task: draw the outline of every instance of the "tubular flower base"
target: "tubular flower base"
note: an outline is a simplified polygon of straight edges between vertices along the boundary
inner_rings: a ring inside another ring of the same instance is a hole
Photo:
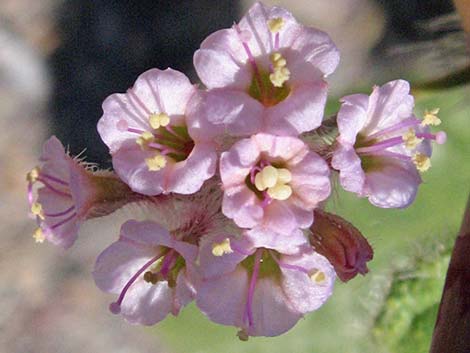
[[[28,201],[39,226],[33,237],[39,242],[46,240],[68,249],[75,242],[80,225],[88,219],[110,214],[126,203],[137,201],[131,209],[137,213],[121,227],[119,238],[99,254],[93,273],[95,283],[102,291],[117,295],[109,310],[132,323],[152,326],[170,314],[176,315],[192,300],[209,319],[217,323],[236,327],[241,341],[253,336],[277,336],[289,330],[305,315],[320,308],[332,294],[336,277],[345,282],[367,272],[374,253],[366,238],[348,221],[324,210],[338,174],[340,185],[381,208],[406,207],[412,203],[422,180],[420,174],[430,168],[431,142],[442,144],[446,139],[445,132],[430,133],[430,126],[441,124],[437,109],[426,111],[422,120],[413,115],[414,100],[407,82],[399,79],[374,88],[371,95],[356,94],[342,98],[340,110],[330,118],[324,116],[328,88],[325,78],[335,70],[339,62],[339,51],[326,33],[299,24],[287,10],[257,2],[237,24],[209,35],[194,54],[195,69],[205,87],[194,86],[185,75],[172,69],[151,69],[141,74],[127,93],[113,94],[103,102],[103,115],[98,123],[98,132],[109,149],[116,174],[98,169],[69,156],[55,136],[45,143],[39,166],[28,174]]]

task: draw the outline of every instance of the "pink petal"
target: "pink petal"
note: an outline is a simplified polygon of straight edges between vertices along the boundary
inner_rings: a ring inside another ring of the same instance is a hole
[[[194,66],[199,77],[206,87],[210,89],[212,88],[229,87],[244,90],[248,88],[251,83],[252,77],[251,69],[246,63],[247,57],[242,45],[240,38],[234,29],[224,29],[216,32],[207,37],[201,44],[201,49],[197,50],[194,55]]]
[[[300,86],[294,86],[289,96],[281,102],[267,109],[266,124],[265,132],[280,135],[291,135],[296,136],[303,132],[309,131],[319,127],[323,118],[327,95],[327,84],[323,80],[310,83],[306,83]]]
[[[113,165],[114,169],[119,176],[134,191],[146,195],[157,195],[165,191],[164,184],[169,168],[165,168],[158,171],[149,171],[144,159],[154,156],[154,152],[150,151],[142,151],[140,147],[132,140],[113,154]]]
[[[365,190],[371,203],[378,207],[385,208],[403,208],[409,206],[415,199],[418,187],[421,182],[420,176],[413,163],[390,158],[384,159],[382,156],[383,167],[379,170],[366,173],[366,181]]]
[[[101,253],[97,259],[93,273],[93,276],[96,284],[102,291],[110,293],[120,293],[131,277],[148,261],[155,256],[155,250],[151,247],[147,247],[140,245],[134,245],[133,243],[121,240],[113,243]],[[129,294],[126,294],[126,299]],[[135,285],[134,283],[131,287]]]
[[[302,157],[309,151],[307,147],[299,138],[284,136],[277,136],[261,133],[263,134],[258,134],[252,137],[258,147],[258,153],[264,154],[271,159],[281,159],[289,164],[291,159]]]
[[[285,255],[281,257],[281,261],[289,265],[298,266],[313,272],[316,270],[322,271],[325,275],[325,281],[320,283],[311,280],[309,273],[306,273],[297,269],[292,269],[281,267],[282,273],[282,287],[292,306],[299,312],[304,314],[317,309],[329,298],[332,293],[336,275],[333,268],[326,258],[309,249],[300,255],[294,256],[289,256]]]
[[[302,29],[295,34],[296,38],[290,47],[292,51],[286,57],[289,69],[291,70],[293,79],[302,81],[308,79],[310,82],[316,78],[320,79],[331,74],[335,70],[339,63],[339,51],[328,35],[324,32],[313,28],[302,26]],[[318,74],[315,69],[321,71]]]
[[[235,271],[226,274],[222,276],[205,280],[197,290],[196,303],[199,309],[211,320],[219,324],[228,325],[239,327],[243,326],[243,317],[248,289],[249,279],[246,270],[238,266]]]
[[[256,227],[245,232],[245,236],[255,248],[261,248],[261,247],[278,251],[284,254],[294,254],[298,252],[300,247],[307,244],[307,240],[303,232],[299,229],[295,229],[291,234],[279,233],[274,230],[261,227]]]
[[[200,143],[195,145],[187,159],[177,163],[170,169],[166,177],[167,179],[167,184],[163,186],[165,192],[172,192],[184,194],[189,194],[194,193],[199,190],[204,182],[215,174],[217,159],[217,155],[215,151],[215,147],[209,143]]]
[[[285,201],[281,201],[273,200],[264,210],[264,215],[262,223],[263,227],[278,232],[282,234],[290,234],[296,230],[299,225],[297,224],[295,211],[289,207],[289,203]],[[306,225],[307,228],[310,224]],[[313,215],[312,220],[313,222]]]
[[[340,183],[345,190],[356,193],[360,195],[364,195],[365,174],[362,168],[360,159],[352,146],[345,146],[339,145],[335,151],[333,156],[332,163],[332,167],[340,171]]]
[[[248,189],[247,185],[243,185],[236,187],[231,187],[230,189],[226,189],[224,195],[222,205],[222,213],[229,218],[233,219],[238,226],[244,228],[251,228],[259,224],[263,217],[263,210],[260,204],[260,202],[255,193]]]
[[[155,285],[146,282],[142,279],[138,280],[131,286],[124,299],[121,306],[121,314],[127,321],[134,324],[149,325],[153,325],[162,320],[172,311],[173,305],[173,290],[169,288],[167,282],[159,282]]]
[[[255,139],[251,138],[252,139],[244,139],[236,142],[228,152],[222,152],[220,160],[220,169],[221,179],[224,186],[226,188],[236,185],[244,184],[245,180],[251,169],[257,162],[260,156],[260,151]]]
[[[213,125],[220,126],[230,134],[236,136],[251,135],[259,132],[262,128],[264,107],[257,101],[249,96],[246,92],[229,89],[215,89],[200,93],[200,100],[198,105],[191,110],[191,114],[198,118],[199,120],[206,119]],[[193,127],[190,131],[191,135],[194,129]]]
[[[167,247],[173,247],[175,241],[170,235],[167,229],[156,223],[151,221],[140,221],[130,220],[121,225],[120,236],[121,240],[127,241],[136,246],[140,246],[148,248],[153,247],[154,248],[161,245]]]
[[[341,99],[342,104],[337,115],[337,121],[339,133],[340,134],[338,140],[346,144],[354,145],[358,134],[364,126],[367,120],[367,114],[369,102],[369,98],[367,95],[359,94],[347,96]]]
[[[287,331],[293,327],[302,316],[300,313],[290,308],[288,300],[279,283],[271,278],[259,278],[256,284],[253,300],[253,304],[252,308],[253,314],[253,327],[247,328],[247,333],[251,336],[277,336]]]
[[[407,118],[412,116],[412,112],[414,105],[414,98],[409,94],[410,90],[409,82],[402,80],[394,80],[380,87],[375,87],[369,99],[368,119],[362,132],[364,135],[369,135],[399,122]]]
[[[248,238],[244,236],[237,238],[229,234],[219,234],[214,236],[204,237],[201,242],[199,253],[200,271],[203,282],[204,281],[214,277],[224,276],[235,270],[238,264],[246,258],[247,254],[251,254],[254,250],[253,246]],[[229,238],[233,252],[218,256],[213,255],[212,250],[214,244],[217,244]]]

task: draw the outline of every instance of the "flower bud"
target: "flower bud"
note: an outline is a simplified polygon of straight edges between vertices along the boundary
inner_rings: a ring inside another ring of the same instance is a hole
[[[344,282],[346,282],[353,278],[359,273],[363,275],[368,272],[367,264],[373,257],[373,250],[366,239],[356,227],[337,215],[326,212],[317,208],[314,212],[314,222],[310,229],[309,238],[310,242],[317,252],[326,257],[334,267],[339,278]]]

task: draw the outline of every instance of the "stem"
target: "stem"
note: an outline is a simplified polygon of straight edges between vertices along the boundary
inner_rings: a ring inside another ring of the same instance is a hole
[[[431,346],[430,353],[470,353],[470,256],[470,198],[469,198],[460,231],[455,243],[448,270],[438,314],[433,335]]]

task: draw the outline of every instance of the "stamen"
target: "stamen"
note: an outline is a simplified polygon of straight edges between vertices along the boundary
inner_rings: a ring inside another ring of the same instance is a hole
[[[310,275],[310,271],[303,267],[298,265],[294,265],[285,263],[278,259],[276,255],[275,255],[273,251],[269,251],[271,256],[280,267],[285,268],[290,270],[294,270]]]
[[[227,238],[222,241],[223,242],[217,243],[213,243],[212,246],[212,254],[217,257],[218,257],[222,256],[226,254],[232,253],[234,252],[232,248],[231,247],[230,240],[231,239]]]
[[[50,227],[51,230],[55,229],[70,221],[71,220],[76,217],[76,212],[70,215],[70,216]]]
[[[249,336],[246,331],[242,329],[237,332],[237,335],[240,340],[245,342],[248,341],[249,337]]]
[[[428,170],[431,166],[431,162],[429,157],[424,154],[420,153],[416,153],[416,154],[412,156],[412,160],[416,167],[420,172],[424,172]]]
[[[154,156],[149,158],[144,159],[149,171],[158,171],[165,167],[167,163],[166,159],[162,154],[158,153]]]
[[[395,137],[393,138],[387,139],[370,146],[357,148],[356,151],[358,153],[371,153],[383,150],[389,147],[390,147],[404,143],[402,137]]]
[[[262,191],[268,188],[275,186],[277,182],[278,178],[278,170],[274,167],[270,165],[263,168],[262,171],[255,175],[255,184],[256,188],[260,191]]]
[[[290,70],[286,67],[287,63],[286,59],[278,52],[276,52],[271,55],[271,62],[273,67],[273,71],[269,77],[272,84],[276,87],[282,87],[285,82],[289,80],[290,76]]]
[[[325,282],[326,278],[326,274],[323,272],[319,270],[315,269],[309,275],[310,279],[317,284],[320,284]]]
[[[31,170],[31,171],[27,173],[26,178],[26,180],[30,183],[35,183],[39,177],[40,172],[40,168],[38,167],[36,167]]]
[[[368,136],[367,137],[366,141],[374,140],[375,139],[382,136],[387,135],[393,132],[402,130],[405,128],[410,127],[417,126],[422,122],[418,119],[414,118],[408,118],[396,124],[384,129],[377,132]]]
[[[33,239],[34,239],[36,243],[43,243],[45,239],[45,236],[41,228],[37,228],[34,232],[33,235]]]
[[[32,214],[38,217],[42,220],[44,220],[45,219],[43,209],[41,204],[37,202],[36,202],[32,204],[31,209]]]
[[[423,119],[421,123],[424,126],[431,125],[436,126],[441,124],[441,120],[438,118],[437,113],[438,115],[440,109],[439,108],[435,108],[429,111],[427,110],[425,110]]]
[[[261,78],[261,76],[254,57],[247,43],[248,42],[244,40],[247,36],[245,32],[247,31],[242,32],[237,24],[234,25],[234,26],[238,34],[248,58],[248,62],[249,61],[251,65],[260,90],[262,89],[263,85]]]
[[[144,150],[149,146],[147,145],[155,140],[154,136],[151,132],[147,131],[145,131],[136,139],[136,143],[140,146],[142,150]]]
[[[288,199],[292,194],[292,188],[288,185],[287,185],[279,183],[273,187],[269,188],[267,192],[270,197],[277,200],[283,201]]]
[[[165,256],[162,262],[162,264],[161,268],[159,272],[163,278],[167,278],[169,272],[171,268],[175,262],[178,256],[174,249],[171,249]]]
[[[71,207],[61,212],[49,214],[50,213],[44,215],[46,216],[49,217],[60,217],[65,215],[69,213],[75,209],[75,207],[73,204]]]
[[[154,113],[149,116],[149,123],[150,125],[153,129],[157,129],[162,126],[164,127],[168,125],[170,121],[170,120],[169,116],[165,113]]]
[[[443,144],[446,142],[447,138],[447,136],[445,132],[444,131],[440,131],[435,134],[425,133],[420,133],[416,134],[416,136],[422,138],[431,140],[435,140],[437,144]]]
[[[277,33],[283,28],[284,24],[284,19],[280,17],[276,18],[273,18],[267,21],[267,24],[270,31],[275,34],[276,33]]]
[[[247,299],[244,320],[248,320],[248,325],[253,327],[253,315],[252,308],[254,292],[259,271],[261,260],[263,250],[259,249],[255,252],[255,257],[252,276],[250,282]]]
[[[404,143],[406,148],[411,150],[416,148],[418,144],[422,142],[422,139],[417,137],[417,136],[415,133],[414,129],[410,128],[402,137]]]
[[[126,284],[122,290],[119,296],[117,301],[110,304],[109,307],[110,311],[114,314],[119,314],[121,310],[121,305],[124,298],[128,290],[131,286],[145,270],[149,267],[160,258],[164,254],[159,254],[151,259],[142,266],[130,279]]]

